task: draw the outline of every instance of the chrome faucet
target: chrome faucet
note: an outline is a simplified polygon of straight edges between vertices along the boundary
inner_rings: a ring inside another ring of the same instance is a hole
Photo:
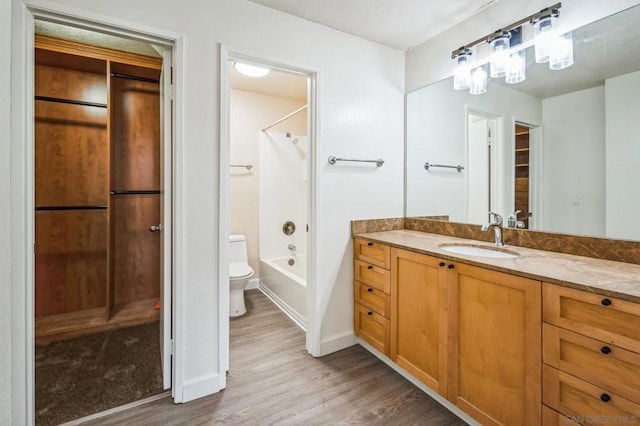
[[[525,224],[522,220],[518,220],[518,214],[521,213],[521,210],[516,210],[516,211],[510,214],[507,219],[507,227],[512,228],[523,229],[525,228]]]
[[[489,211],[490,218],[490,222],[488,224],[482,225],[481,230],[485,232],[489,230],[490,227],[493,227],[495,235],[495,246],[503,246],[502,235],[502,227],[503,221],[502,217],[498,214]],[[493,216],[493,218],[490,217]]]
[[[292,251],[296,251],[297,248],[296,247],[294,244],[289,244],[288,247],[288,249]]]

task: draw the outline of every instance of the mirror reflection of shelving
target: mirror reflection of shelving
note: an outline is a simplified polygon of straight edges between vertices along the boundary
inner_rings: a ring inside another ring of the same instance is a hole
[[[530,143],[530,128],[517,124],[515,126],[515,194],[514,211],[520,210],[522,212],[519,217],[524,223],[527,230],[529,227],[529,187]]]

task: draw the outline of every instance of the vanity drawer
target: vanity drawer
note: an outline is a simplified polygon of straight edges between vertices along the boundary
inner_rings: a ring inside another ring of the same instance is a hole
[[[364,262],[388,269],[390,268],[390,247],[383,244],[358,238],[355,238],[354,243],[354,257]]]
[[[543,364],[543,400],[544,404],[565,415],[577,422],[584,425],[596,424],[601,425],[637,424],[640,420],[640,406],[618,395],[586,382],[566,373]]]
[[[619,395],[632,401],[640,404],[640,354],[611,345],[547,324],[543,324],[543,362],[549,365],[571,374]]]
[[[599,295],[584,291],[572,289],[552,284],[543,283],[543,321],[614,345],[640,353],[640,304],[635,303],[611,297]]]
[[[390,271],[381,267],[377,266],[358,260],[354,260],[354,279],[364,284],[369,285],[388,294],[390,293]]]
[[[544,405],[542,407],[542,426],[578,426],[579,424],[573,421],[569,418]]]
[[[358,303],[354,303],[354,324],[355,334],[364,340],[376,349],[388,356],[389,355],[390,329],[390,324],[388,319]]]
[[[372,286],[366,285],[356,281],[354,284],[354,301],[362,305],[387,318],[389,317],[390,309],[390,296]]]

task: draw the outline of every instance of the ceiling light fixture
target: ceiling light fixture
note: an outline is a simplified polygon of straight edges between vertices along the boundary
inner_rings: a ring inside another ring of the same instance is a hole
[[[498,78],[505,77],[505,81],[510,84],[516,84],[526,79],[526,57],[525,48],[535,43],[535,54],[537,63],[549,62],[550,69],[555,70],[565,69],[573,64],[573,45],[571,33],[559,34],[557,24],[561,3],[557,3],[477,40],[452,51],[452,58],[455,62],[454,77],[454,89],[458,90],[469,89],[472,94],[480,94],[486,92],[487,72],[491,78]],[[489,44],[489,53],[482,58],[477,54],[479,46]],[[528,23],[533,27],[533,31],[525,31],[524,26]],[[526,34],[529,40],[524,40]]]
[[[271,70],[269,68],[252,65],[244,63],[234,62],[234,66],[237,71],[246,76],[256,78],[265,76],[269,74]]]

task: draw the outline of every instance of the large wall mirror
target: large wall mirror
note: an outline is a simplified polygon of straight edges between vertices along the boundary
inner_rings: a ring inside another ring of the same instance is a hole
[[[613,238],[640,240],[640,6],[636,6],[573,31],[574,49],[574,66],[558,71],[549,70],[548,64],[535,64],[532,47],[527,50],[527,79],[514,85],[491,79],[486,94],[473,96],[466,91],[455,91],[450,78],[407,94],[406,198],[405,215],[409,217],[440,217],[451,221],[478,224],[487,223],[489,210],[501,214],[505,219],[516,210],[521,210],[518,218],[526,229]]]

